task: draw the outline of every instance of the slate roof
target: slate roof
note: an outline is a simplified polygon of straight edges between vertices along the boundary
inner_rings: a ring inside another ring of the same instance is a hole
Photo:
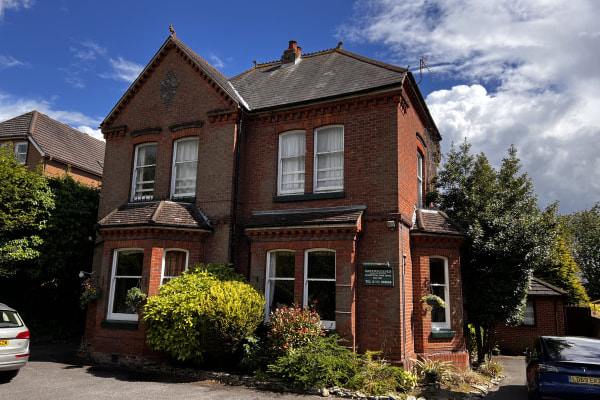
[[[414,216],[413,227],[411,228],[411,232],[437,234],[463,236],[464,230],[459,225],[454,222],[444,213],[440,211],[434,210],[417,209]]]
[[[356,206],[354,207],[342,207],[311,209],[278,210],[270,211],[253,212],[251,218],[245,225],[245,229],[258,228],[306,227],[325,226],[338,226],[342,225],[351,226],[357,226],[366,206]]]
[[[153,201],[155,202],[131,203],[127,203],[114,210],[97,223],[101,229],[110,228],[143,227],[152,226],[168,228],[180,228],[204,230],[212,230],[209,220],[195,204],[187,203],[180,203],[169,201]]]
[[[400,85],[407,75],[407,69],[402,68],[367,58],[342,49],[338,48],[310,54],[301,55],[299,62],[282,68],[282,61],[274,62],[257,66],[230,79],[232,84],[247,103],[252,110],[284,106],[359,93],[392,86]]]
[[[567,292],[557,287],[538,278],[532,277],[530,283],[530,287],[528,292],[528,296],[567,296],[568,294]]]
[[[0,123],[0,139],[25,140],[28,136],[42,152],[44,156],[86,171],[101,177],[103,172],[101,164],[104,160],[105,143],[73,128],[57,121],[35,110]]]

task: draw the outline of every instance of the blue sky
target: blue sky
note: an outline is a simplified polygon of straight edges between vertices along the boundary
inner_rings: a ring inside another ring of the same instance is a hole
[[[68,0],[0,0],[0,122],[35,109],[100,139],[99,124],[169,35],[169,24],[173,24],[179,39],[229,77],[252,67],[253,61],[266,62],[279,59],[289,40],[296,40],[306,54],[334,47],[342,40],[345,50],[411,69],[419,81],[419,59],[424,55],[433,75],[425,73],[419,86],[442,135],[442,150],[446,152],[452,142],[459,143],[466,137],[476,152],[484,152],[493,165],[499,165],[511,143],[517,147],[524,169],[532,179],[542,207],[558,199],[562,213],[591,208],[600,198],[600,119],[596,117],[600,109],[600,30],[597,26],[600,2],[593,0],[305,0],[301,2],[273,1],[169,1],[107,0],[95,2]]]

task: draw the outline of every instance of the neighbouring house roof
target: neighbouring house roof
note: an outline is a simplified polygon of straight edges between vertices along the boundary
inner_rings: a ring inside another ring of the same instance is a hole
[[[568,294],[567,292],[553,285],[535,277],[532,277],[528,293],[528,296],[567,296]]]
[[[205,230],[211,230],[212,228],[207,218],[195,204],[187,203],[181,203],[169,201],[153,201],[155,202],[132,203],[126,203],[111,212],[98,223],[100,229],[117,228],[122,228],[145,227],[151,226],[167,228],[179,228]]]
[[[292,105],[365,92],[393,86],[400,86],[407,74],[407,69],[384,63],[361,56],[339,48],[335,48],[311,54],[301,55],[296,63],[285,67],[283,60],[259,65],[230,79],[232,84],[248,104],[252,110]]]
[[[453,235],[460,236],[464,235],[464,229],[454,222],[442,211],[434,210],[416,209],[413,220],[413,226],[411,229],[411,233],[423,233],[432,234]]]
[[[353,207],[343,207],[308,209],[280,210],[269,211],[253,212],[251,217],[245,225],[245,229],[262,228],[275,228],[333,226],[357,226],[367,206],[357,206]]]
[[[41,151],[43,157],[61,162],[101,177],[103,172],[103,167],[105,148],[105,143],[73,128],[57,121],[35,110],[0,123],[0,139],[16,140],[29,140]]]

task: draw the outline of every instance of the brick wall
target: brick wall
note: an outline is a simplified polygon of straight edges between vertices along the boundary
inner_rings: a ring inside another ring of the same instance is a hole
[[[541,335],[565,335],[565,315],[564,302],[559,296],[531,296],[530,300],[533,300],[534,306],[535,324],[532,326],[523,326],[511,327],[504,325],[498,325],[495,330],[495,340],[503,354],[514,355],[522,355],[526,348],[532,349],[534,346],[535,338]]]

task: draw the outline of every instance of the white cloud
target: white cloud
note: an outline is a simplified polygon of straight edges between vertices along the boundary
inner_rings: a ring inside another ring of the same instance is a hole
[[[35,110],[47,115],[56,120],[73,127],[78,130],[98,139],[104,141],[103,135],[98,127],[103,120],[99,118],[86,116],[82,112],[63,110],[55,110],[51,100],[40,100],[19,98],[0,92],[0,122],[4,121],[29,112]]]
[[[121,57],[114,59],[109,59],[109,62],[112,68],[111,72],[100,75],[104,78],[119,80],[124,81],[130,83],[136,79],[143,69],[142,65],[126,60]]]
[[[6,55],[0,54],[0,67],[8,68],[25,66],[28,65],[21,61],[16,59],[10,55]]]
[[[73,45],[70,49],[74,56],[78,59],[89,61],[95,60],[99,56],[104,56],[108,51],[97,43],[90,41],[80,42],[78,45]]]
[[[220,68],[224,68],[225,67],[225,63],[217,56],[213,54],[212,53],[209,57],[213,66],[218,69]]]
[[[2,19],[5,10],[18,10],[21,8],[30,8],[32,5],[34,1],[32,0],[0,0],[0,19]]]
[[[600,29],[596,21],[600,11],[600,2],[592,0],[379,0],[357,2],[358,23],[340,29],[341,37],[386,44],[390,52],[389,57],[404,65],[426,53],[430,67],[436,74],[431,84],[449,89],[434,91],[427,96],[427,103],[444,139],[443,147],[446,151],[451,141],[461,142],[466,136],[476,152],[484,152],[497,166],[511,143],[516,145],[525,170],[532,178],[542,206],[559,199],[563,213],[591,207],[600,197],[600,121],[596,116],[600,103],[600,73],[596,67],[600,59]]]

